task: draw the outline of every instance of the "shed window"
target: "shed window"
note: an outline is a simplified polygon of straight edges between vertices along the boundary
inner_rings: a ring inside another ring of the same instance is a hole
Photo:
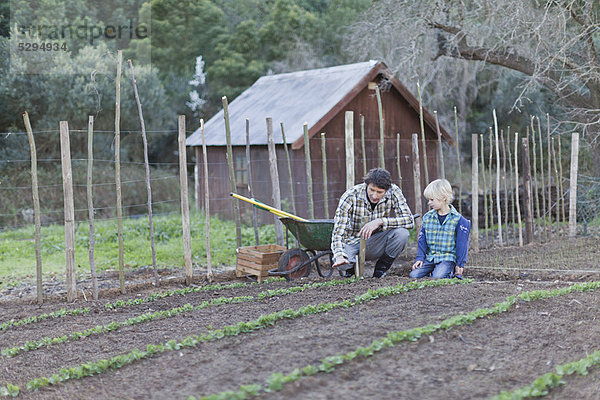
[[[235,176],[236,184],[239,185],[248,185],[247,163],[245,154],[241,153],[234,156],[235,163],[234,161]]]

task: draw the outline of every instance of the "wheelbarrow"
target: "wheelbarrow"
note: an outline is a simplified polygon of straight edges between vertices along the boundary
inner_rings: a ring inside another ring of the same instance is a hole
[[[280,256],[277,268],[269,270],[269,274],[283,276],[288,280],[298,279],[302,277],[306,277],[310,274],[311,266],[313,263],[320,277],[330,277],[333,273],[333,254],[330,248],[334,223],[333,219],[299,220],[282,216],[280,220],[298,241],[303,248],[295,248],[287,250]],[[318,261],[323,257],[329,258],[329,266],[326,266]]]
[[[331,267],[334,263],[333,258],[333,253],[330,248],[334,223],[333,219],[300,220],[287,217],[279,217],[280,220],[293,235],[304,249],[298,248],[289,249],[280,256],[277,268],[272,269],[268,271],[270,275],[277,275],[284,276],[288,281],[291,280],[306,277],[310,274],[311,265],[314,263],[319,276],[326,278],[331,276],[335,269]],[[319,261],[322,257],[328,257],[329,261],[329,266],[322,265]],[[421,217],[421,214],[417,213],[412,215],[415,220]],[[338,270],[341,276],[342,271]]]

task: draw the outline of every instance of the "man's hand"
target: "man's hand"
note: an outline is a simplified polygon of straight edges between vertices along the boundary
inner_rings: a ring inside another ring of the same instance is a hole
[[[378,218],[365,224],[361,229],[359,233],[361,238],[366,240],[367,239],[371,237],[372,233],[376,230],[382,225],[383,225],[383,220],[380,218]]]
[[[464,267],[455,266],[455,275],[461,275],[461,276],[463,275]]]
[[[413,264],[412,269],[413,270],[418,269],[422,267],[423,263],[423,261],[417,261]]]
[[[344,256],[339,256],[335,258],[334,263],[332,266],[332,268],[336,268],[342,265],[350,263],[349,262]]]

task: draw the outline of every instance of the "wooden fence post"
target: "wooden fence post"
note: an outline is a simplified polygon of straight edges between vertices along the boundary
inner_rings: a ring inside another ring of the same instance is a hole
[[[533,201],[530,163],[529,158],[529,138],[522,138],[522,148],[523,178],[523,182],[525,198],[525,244],[529,244],[533,242]]]
[[[186,283],[187,285],[191,284],[193,275],[192,266],[191,241],[191,236],[189,212],[188,190],[187,173],[187,162],[185,141],[186,139],[186,123],[184,114],[178,117],[178,137],[179,157],[180,175],[181,197],[182,226],[183,230],[183,240]]]
[[[34,209],[34,232],[36,263],[36,282],[37,304],[41,305],[43,301],[42,270],[41,245],[41,234],[40,209],[38,187],[37,162],[37,155],[35,141],[29,118],[28,113],[24,111],[23,115],[24,123],[26,128],[30,147],[31,163],[32,193],[32,197]]]
[[[277,164],[276,150],[273,135],[273,131],[272,118],[268,117],[266,119],[268,147],[270,170],[270,174],[272,186],[272,197],[274,208],[281,209],[280,185]],[[277,216],[274,216],[274,223],[277,243],[282,246],[284,245],[283,227],[282,223]],[[311,200],[312,196],[310,196]]]
[[[530,116],[531,123],[532,141],[533,173],[533,185],[532,190],[534,191],[535,207],[537,217],[536,220],[536,225],[539,225],[542,217],[539,198],[539,190],[537,174],[537,160],[536,143],[536,139],[534,125],[533,121],[534,117]],[[541,242],[543,239],[542,230],[540,229],[539,237]]]
[[[472,217],[471,242],[473,250],[477,252],[479,251],[479,200],[478,194],[479,190],[478,145],[478,134],[472,134],[472,178],[471,182],[472,202]]]
[[[493,191],[492,174],[493,174],[492,170],[493,148],[493,144],[492,129],[490,126],[489,145],[489,161],[488,165],[489,179],[489,205],[490,227],[490,234],[492,247],[495,243],[495,238],[493,226],[494,222],[494,214]]]
[[[443,150],[441,134],[439,126],[437,110],[434,110],[434,115],[436,126],[437,137],[438,155],[437,157],[438,159],[439,178],[445,179],[445,170],[443,154]]]
[[[226,134],[227,150],[227,157],[231,192],[236,192],[235,174],[233,164],[234,163],[232,151],[231,136],[230,123],[227,96],[222,96],[222,102],[224,109],[224,117]],[[233,203],[235,225],[236,227],[236,241],[237,247],[242,247],[241,234],[241,220],[239,202],[237,199],[232,199]]]
[[[500,131],[500,137],[502,153],[502,177],[504,192],[504,219],[506,228],[505,235],[507,246],[509,243],[509,231],[510,233],[509,224],[508,210],[509,200],[508,189],[507,170],[506,166],[507,162],[507,152],[505,138],[503,128]]]
[[[93,130],[94,118],[91,114],[88,119],[88,155],[87,178],[87,195],[88,211],[90,235],[89,240],[89,258],[92,281],[93,289],[93,299],[98,301],[98,284],[96,270],[94,253],[95,241],[94,209],[93,202],[93,188],[92,184],[93,170]]]
[[[496,208],[498,216],[497,218],[498,226],[499,242],[499,246],[503,246],[502,216],[500,200],[500,159],[499,144],[498,127],[497,120],[496,111],[497,110],[493,109],[493,113],[495,134],[495,142],[496,164]]]
[[[550,240],[551,235],[549,229],[547,216],[550,210],[547,210],[546,195],[545,175],[544,168],[543,136],[541,128],[539,117],[535,117],[537,118],[538,132],[539,142],[540,150],[539,148],[540,156],[540,174],[541,178],[542,198],[542,222],[544,226],[544,235],[546,240]]]
[[[152,195],[150,179],[150,173],[148,151],[148,145],[144,119],[143,117],[142,108],[138,93],[137,86],[134,74],[134,68],[131,60],[128,60],[130,67],[135,100],[136,100],[141,127],[141,131],[143,143],[144,151],[145,178],[146,184],[149,224],[152,256],[154,277],[156,286],[160,285],[160,281],[157,269],[156,253],[155,249],[152,207]]]
[[[378,107],[379,123],[380,130],[379,151],[380,167],[385,169],[384,145],[384,119],[382,107],[381,95],[379,86],[378,85],[374,88],[376,89],[376,94]]]
[[[121,183],[120,162],[120,85],[122,65],[122,50],[117,50],[117,73],[116,77],[115,128],[115,171],[116,199],[117,203],[116,207],[118,228],[118,239],[119,255],[118,259],[119,265],[119,273],[120,289],[122,294],[126,293],[124,278],[124,255],[123,232],[122,209],[122,195],[121,191],[122,187]]]
[[[346,164],[346,188],[347,190],[354,186],[355,182],[354,154],[354,138],[353,115],[353,111],[345,111],[345,142]]]
[[[286,140],[283,123],[280,123],[283,144],[286,156],[288,173],[290,190],[290,196],[292,213],[296,215],[295,199],[294,188],[294,184],[291,165],[291,161],[289,153],[288,145]]]
[[[366,240],[361,237],[359,244],[359,253],[357,256],[357,261],[356,265],[355,272],[356,277],[361,277],[364,275],[364,271],[366,255]],[[368,223],[368,217],[363,217],[361,221],[361,227]]]
[[[556,184],[556,217],[557,229],[556,227],[557,236],[560,236],[560,213],[559,182],[560,178],[558,170],[556,154],[555,143],[554,136],[551,139],[551,147],[554,172]]]
[[[506,139],[507,145],[508,160],[509,168],[509,188],[512,192],[511,199],[512,202],[511,207],[511,218],[512,224],[513,228],[516,220],[516,191],[518,191],[518,178],[513,182],[513,176],[514,166],[512,161],[512,157],[511,146],[510,126],[508,126]],[[513,187],[513,183],[517,183],[514,185]],[[518,138],[518,132],[517,135]],[[515,140],[518,141],[518,139]]]
[[[201,182],[200,184],[201,178],[201,169],[200,154],[201,150],[200,146],[194,146],[194,155],[195,159],[194,172],[194,196],[196,208],[197,212],[201,212],[202,207],[201,206]]]
[[[324,131],[321,135],[321,141],[322,159],[323,179],[324,201],[324,211],[325,219],[329,219],[328,191],[327,188],[327,170],[326,149],[326,145],[325,134]]]
[[[518,160],[518,140],[519,136],[518,132],[515,132],[514,158],[515,184],[515,199],[514,204],[515,204],[518,222],[518,232],[519,246],[523,247],[522,222],[520,205],[519,192],[519,183]]]
[[[308,124],[306,121],[303,125],[304,144],[305,152],[305,164],[307,180],[308,204],[309,218],[314,220],[314,207],[312,173],[311,162],[312,164],[310,149],[310,142],[308,134]]]
[[[560,181],[559,188],[560,186],[561,209],[561,213],[562,225],[566,225],[565,200],[565,194],[563,184],[563,177],[562,154],[561,143],[562,141],[559,135],[557,138],[558,142],[558,161]]]
[[[360,119],[361,139],[362,156],[363,172],[363,176],[367,176],[367,161],[366,157],[365,140],[365,119],[364,115],[360,115]]]
[[[283,123],[280,123],[282,138],[286,156],[288,174],[290,191],[290,198],[292,213],[296,214],[295,198],[294,183],[291,164],[291,159],[289,153],[288,145],[286,140]],[[301,247],[299,241],[294,235],[294,240],[297,248]],[[254,213],[256,213],[254,206],[253,208]]]
[[[74,204],[72,174],[70,148],[69,130],[67,121],[60,121],[61,156],[61,160],[63,179],[65,238],[66,276],[67,301],[71,302],[77,299],[75,260],[75,244],[74,215]]]
[[[246,149],[247,171],[248,189],[250,197],[254,198],[252,179],[251,154],[249,134],[249,126],[250,122],[248,118],[246,118]],[[256,207],[252,207],[252,217],[255,239],[255,244],[259,246],[259,236],[257,216]],[[285,146],[285,138],[284,141],[284,148]],[[287,153],[287,147],[286,150]],[[293,207],[293,201],[292,204]]]
[[[578,132],[572,132],[571,153],[570,181],[569,198],[569,237],[575,237],[577,225],[576,218],[577,217],[576,213],[577,191],[578,169],[579,141],[579,136]]]
[[[416,235],[417,240],[422,226],[422,216],[423,211],[422,202],[420,170],[419,150],[418,141],[418,136],[415,132],[412,135],[412,146],[413,168],[414,185],[415,205],[415,214],[421,214],[421,218],[419,218],[415,221]]]
[[[210,235],[210,201],[208,177],[208,167],[206,143],[204,128],[204,121],[202,118],[200,121],[200,126],[202,137],[203,165],[204,163],[204,204],[205,214],[206,236],[206,245],[207,267],[207,278],[210,283],[213,279],[211,260]]]
[[[425,182],[430,183],[429,179],[427,158],[425,137],[423,110],[421,92],[420,86],[420,82],[418,80],[417,86],[419,105],[420,126],[421,134],[422,145],[423,157],[423,161],[425,177]]]
[[[553,236],[552,227],[552,214],[551,210],[552,206],[552,200],[551,191],[552,181],[551,158],[551,143],[550,132],[549,115],[547,114],[547,153],[548,161],[547,166],[548,188],[547,186],[548,200],[547,206],[548,222],[548,239],[552,241],[552,234]],[[539,116],[537,119],[539,128],[540,122]]]
[[[462,191],[462,172],[461,165],[460,146],[458,126],[457,115],[457,110],[454,106],[454,114],[455,130],[456,150],[458,169],[458,181],[459,193],[458,210],[462,215],[462,203],[461,199]]]
[[[398,174],[398,185],[402,190],[402,175],[401,166],[400,139],[400,135],[401,134],[397,133],[396,148],[397,172]]]
[[[483,134],[480,134],[480,142],[481,146],[480,150],[481,156],[481,169],[483,181],[483,189],[484,211],[484,223],[486,246],[489,246],[488,240],[489,242],[488,236],[489,232],[488,231],[489,226],[488,211],[488,205],[487,184],[486,180],[485,157],[485,149],[484,145]]]

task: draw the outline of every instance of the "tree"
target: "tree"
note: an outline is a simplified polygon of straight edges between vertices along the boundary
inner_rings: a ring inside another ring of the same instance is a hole
[[[354,34],[354,43],[367,45],[370,38],[360,39],[368,27],[374,31],[385,31],[391,43],[375,43],[368,46],[395,54],[395,59],[404,58],[398,65],[409,66],[424,65],[431,66],[434,61],[451,59],[473,61],[501,67],[518,72],[520,79],[520,91],[514,100],[515,105],[544,86],[551,92],[564,111],[563,121],[574,122],[575,128],[584,130],[590,143],[598,147],[600,136],[600,59],[597,47],[600,43],[600,4],[594,0],[508,0],[492,2],[485,0],[429,0],[383,0],[374,3],[364,23],[357,25]],[[597,157],[596,168],[600,173],[600,152],[594,151]]]
[[[152,64],[157,67],[164,78],[171,71],[189,80],[194,72],[196,56],[202,55],[205,62],[212,64],[216,58],[214,49],[223,39],[223,35],[228,35],[227,23],[223,12],[209,0],[200,0],[196,1],[188,0],[152,0],[151,4],[152,26]],[[142,12],[147,7],[149,6],[143,5]]]
[[[85,46],[75,56],[65,52],[57,52],[52,64],[43,75],[28,74],[28,63],[37,63],[36,53],[22,56],[13,51],[12,69],[5,60],[1,65],[0,96],[2,103],[0,110],[0,122],[5,129],[24,131],[22,112],[28,111],[35,129],[53,131],[58,129],[59,120],[67,120],[72,130],[87,128],[88,115],[95,115],[95,131],[112,131],[114,127],[115,82],[116,64],[114,53],[110,52],[105,44],[101,43],[98,47]],[[141,101],[145,109],[153,111],[145,114],[146,129],[163,131],[175,128],[175,114],[157,74],[149,65],[136,66],[136,79]],[[123,132],[123,150],[126,156],[138,156],[142,148],[140,136],[135,134],[128,135],[125,131],[139,131],[140,127],[131,81],[128,77],[128,69],[124,68],[121,84],[121,128]],[[38,154],[57,154],[59,135],[46,134],[37,139]],[[94,150],[106,156],[111,154],[112,134],[96,135],[97,145]],[[83,135],[75,135],[71,141],[73,153],[78,156],[86,153],[87,147]],[[15,46],[16,39],[0,38],[0,51],[8,54],[7,46]],[[155,135],[153,139],[158,140],[160,135]],[[0,148],[0,152],[11,150]]]

